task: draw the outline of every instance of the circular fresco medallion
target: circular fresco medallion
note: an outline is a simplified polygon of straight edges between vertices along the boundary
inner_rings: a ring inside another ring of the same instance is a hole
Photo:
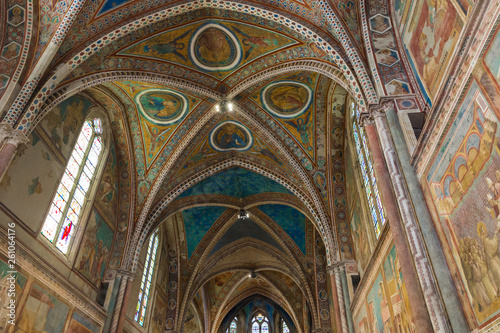
[[[319,300],[323,301],[327,300],[327,292],[324,290],[320,290],[319,295]]]
[[[320,316],[322,320],[328,320],[329,318],[329,314],[328,310],[324,309],[323,308],[320,312]]]
[[[288,119],[297,117],[304,113],[310,107],[312,100],[312,91],[310,87],[302,83],[294,81],[278,81],[267,85],[262,92],[261,99],[264,106],[269,112],[280,118]]]
[[[165,89],[148,89],[136,95],[135,100],[139,108],[140,112],[145,118],[153,123],[160,125],[169,125],[183,119],[189,106],[188,100],[182,95],[173,91]]]
[[[202,69],[209,71],[226,71],[234,68],[241,62],[242,51],[238,40],[234,33],[224,26],[213,23],[209,23],[201,26],[194,32],[189,45],[189,56],[194,65]]]
[[[244,151],[250,149],[253,144],[253,138],[250,130],[238,122],[232,121],[226,121],[217,125],[210,133],[210,144],[214,150],[223,152],[226,151]]]

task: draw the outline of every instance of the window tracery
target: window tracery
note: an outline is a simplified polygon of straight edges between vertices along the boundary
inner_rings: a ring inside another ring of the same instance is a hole
[[[258,313],[257,315],[253,317],[252,322],[252,333],[268,333],[270,332],[269,327],[269,322],[266,316],[265,317],[262,313]]]
[[[385,223],[385,217],[376,180],[370,153],[363,127],[358,125],[356,119],[359,119],[360,113],[359,108],[353,101],[351,105],[352,111],[352,117],[353,121],[352,126],[355,147],[363,179],[363,185],[368,203],[376,237],[378,238],[381,232],[381,228]]]
[[[94,118],[85,121],[76,142],[63,175],[57,189],[40,233],[59,250],[65,255],[67,255],[75,235],[75,230],[79,222],[87,197],[87,193],[89,189],[99,162],[103,148],[102,139],[102,124],[100,118]]]
[[[158,245],[158,231],[155,231],[151,237],[149,242],[145,264],[143,272],[139,294],[134,319],[137,322],[142,326],[144,325],[144,321],[148,302],[154,269],[157,249]]]
[[[283,319],[282,324],[282,333],[290,333],[290,331],[285,321]]]
[[[226,333],[237,333],[237,318],[234,318],[232,322],[231,323],[230,327],[226,330]]]

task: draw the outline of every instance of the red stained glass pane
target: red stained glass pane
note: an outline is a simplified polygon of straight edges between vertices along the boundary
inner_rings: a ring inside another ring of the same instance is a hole
[[[52,242],[54,239],[56,231],[57,231],[58,223],[49,215],[47,217],[45,221],[41,232],[43,236],[45,236],[48,240]]]
[[[49,211],[49,215],[56,221],[60,221],[60,220],[62,216],[62,211],[58,207],[53,204],[52,204]]]
[[[82,130],[82,134],[88,139],[90,139],[92,135],[93,130],[92,129],[92,125],[90,121],[86,121],[83,126]]]

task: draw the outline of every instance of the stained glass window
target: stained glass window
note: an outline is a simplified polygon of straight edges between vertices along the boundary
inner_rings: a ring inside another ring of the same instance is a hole
[[[282,333],[290,333],[290,331],[285,321],[283,321],[282,329]]]
[[[377,238],[380,236],[381,228],[386,222],[379,193],[369,149],[363,127],[358,126],[355,119],[359,118],[359,108],[353,103],[351,107],[353,107],[352,116],[356,115],[353,122],[353,133],[357,155],[360,165],[363,181],[371,216],[374,226],[375,233]]]
[[[142,326],[144,325],[144,321],[149,297],[156,256],[156,253],[158,245],[158,234],[156,230],[155,232],[151,237],[149,242],[145,264],[139,293],[138,298],[134,320],[138,322]]]
[[[236,333],[237,331],[237,324],[236,320],[237,319],[233,320],[230,326],[230,330],[229,333]]]
[[[252,323],[252,333],[269,333],[269,326],[267,318],[262,314],[260,313],[253,318]]]
[[[98,118],[85,121],[69,160],[66,168],[51,204],[49,211],[42,228],[41,234],[54,244],[63,254],[67,254],[75,233],[75,229],[78,223],[85,202],[86,194],[89,188],[102,151],[102,143],[100,135],[102,134],[101,120]]]

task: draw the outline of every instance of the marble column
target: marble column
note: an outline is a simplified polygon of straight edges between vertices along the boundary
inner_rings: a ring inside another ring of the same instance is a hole
[[[370,148],[371,155],[386,219],[392,233],[403,276],[410,301],[411,313],[412,320],[416,327],[422,328],[422,332],[432,332],[432,328],[431,323],[416,272],[413,263],[413,259],[410,251],[399,213],[396,198],[392,189],[392,184],[390,175],[384,161],[384,156],[380,146],[373,120],[366,115],[362,117],[361,122],[365,130]]]
[[[422,235],[410,197],[404,176],[402,172],[395,146],[392,140],[392,135],[385,116],[385,112],[390,109],[394,109],[394,102],[388,101],[369,109],[374,120],[380,144],[388,170],[401,219],[403,224],[404,239],[408,242],[411,253],[417,274],[418,280],[432,324],[432,330],[422,330],[422,332],[452,332],[448,319],[439,291]],[[415,324],[420,331],[427,320],[419,319]],[[409,263],[401,262],[402,268]],[[397,236],[393,234],[395,239],[403,237],[403,236]],[[409,295],[411,302],[413,303],[412,295]]]
[[[124,297],[128,279],[126,275],[119,273],[117,275],[117,279],[120,279],[120,283],[113,313],[113,316],[111,326],[109,330],[110,333],[114,333],[117,332],[117,329]]]
[[[121,276],[115,276],[113,281],[112,281],[110,286],[111,290],[111,292],[109,302],[107,308],[105,307],[106,310],[108,314],[108,318],[106,320],[103,330],[103,332],[111,332],[110,328],[112,324],[113,315],[117,304],[117,296],[119,292],[119,289],[121,280]],[[105,275],[106,277],[106,272]]]
[[[440,291],[444,305],[446,309],[453,332],[469,332],[469,329],[458,294],[457,290],[448,267],[443,248],[439,239],[417,175],[414,168],[410,163],[411,158],[406,144],[403,130],[400,125],[400,121],[393,104],[389,104],[386,114],[387,121],[402,170],[409,192],[411,201],[415,211],[418,212],[417,220],[422,234],[432,267],[436,276],[439,277],[436,281]]]
[[[126,316],[127,309],[128,307],[128,303],[130,299],[130,294],[132,287],[133,283],[133,279],[130,275],[126,280],[127,280],[122,303],[116,330],[117,333],[122,333]]]
[[[347,277],[345,269],[345,264],[343,263],[336,267],[338,271],[340,276],[342,287],[344,301],[346,314],[347,324],[349,333],[354,333],[354,327],[352,318],[352,314],[350,308],[350,298],[349,294],[348,287]]]
[[[327,271],[329,276],[331,287],[333,302],[335,315],[335,319],[336,329],[337,333],[346,332],[344,329],[345,325],[345,318],[343,323],[342,317],[343,317],[342,313],[341,305],[342,303],[342,307],[344,302],[340,302],[340,297],[337,291],[339,282],[336,281],[335,267],[331,265],[327,266]],[[344,311],[343,310],[345,316],[345,309]]]
[[[24,151],[25,145],[29,140],[20,130],[14,129],[9,125],[5,123],[0,123],[0,181],[1,181],[12,161],[18,148],[21,148],[20,152]]]

